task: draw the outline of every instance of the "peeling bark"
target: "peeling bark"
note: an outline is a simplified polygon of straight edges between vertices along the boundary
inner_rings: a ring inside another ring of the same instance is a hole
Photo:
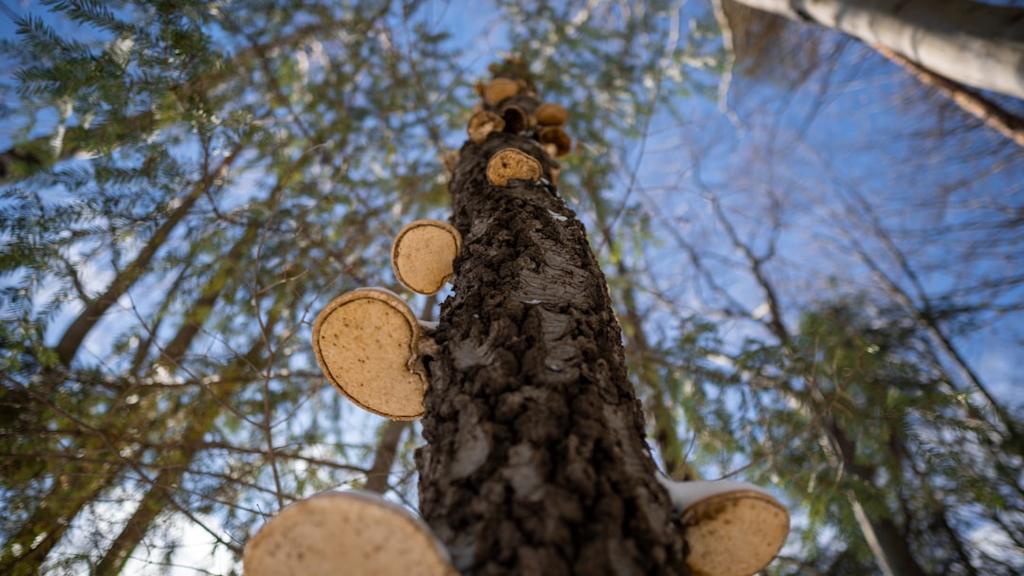
[[[465,143],[450,188],[453,200],[453,222],[464,237],[463,250],[456,264],[455,295],[444,302],[436,337],[440,352],[427,362],[432,380],[425,399],[424,436],[429,444],[417,452],[421,513],[448,548],[457,569],[466,574],[687,574],[680,527],[674,519],[668,496],[657,481],[655,465],[645,442],[642,409],[626,375],[620,329],[612,310],[605,280],[589,247],[583,227],[547,182],[513,181],[506,187],[492,186],[484,176],[488,159],[502,148],[515,148],[542,162],[547,177],[555,166],[535,140],[511,133],[493,133],[481,144]]]

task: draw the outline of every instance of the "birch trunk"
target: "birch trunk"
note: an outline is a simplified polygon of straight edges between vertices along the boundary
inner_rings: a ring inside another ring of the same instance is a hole
[[[841,31],[872,45],[887,48],[929,71],[966,85],[1024,99],[1024,10],[964,0],[732,0],[747,6],[795,20],[812,22]]]

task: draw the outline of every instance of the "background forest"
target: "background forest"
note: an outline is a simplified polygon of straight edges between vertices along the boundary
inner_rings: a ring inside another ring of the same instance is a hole
[[[310,348],[311,319],[334,295],[359,286],[397,287],[389,265],[389,243],[402,224],[419,217],[447,218],[445,153],[460,147],[486,66],[514,52],[526,61],[546,99],[565,105],[576,144],[563,163],[559,189],[586,225],[624,329],[631,376],[645,405],[651,447],[669,475],[746,479],[771,489],[792,511],[794,530],[768,574],[881,574],[879,555],[906,561],[904,574],[1005,575],[1024,573],[1024,397],[1018,364],[1024,353],[1024,101],[991,92],[983,100],[1019,123],[1003,131],[875,49],[837,31],[767,15],[729,1],[684,0],[637,2],[606,0],[459,2],[406,0],[158,2],[54,0],[3,4],[0,22],[0,574],[239,573],[243,543],[267,518],[289,502],[334,487],[363,488],[416,508],[417,480],[411,451],[421,443],[417,424],[387,421],[359,410],[324,382]],[[439,299],[405,295],[423,318],[435,316]]]

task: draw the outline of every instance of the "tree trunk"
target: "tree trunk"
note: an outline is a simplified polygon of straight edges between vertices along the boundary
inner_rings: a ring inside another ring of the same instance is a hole
[[[622,305],[625,312],[623,317],[627,332],[628,345],[627,353],[640,383],[649,390],[651,397],[648,405],[654,420],[654,436],[666,475],[674,480],[687,481],[699,479],[697,473],[686,461],[686,454],[678,433],[678,421],[673,412],[671,396],[661,381],[652,363],[652,352],[648,342],[639,310],[632,281],[626,281],[621,288]],[[594,207],[598,230],[603,241],[614,253],[621,252],[608,223],[607,207],[599,191],[585,181],[583,186]],[[621,256],[615,259],[616,272],[620,278],[628,280],[631,272]]]
[[[65,366],[70,365],[86,336],[106,312],[146,271],[151,260],[166,241],[175,227],[188,213],[201,196],[206,193],[217,179],[222,178],[237,157],[242,146],[238,146],[227,156],[223,159],[218,167],[195,184],[188,194],[181,199],[180,203],[160,226],[135,258],[127,267],[120,271],[104,293],[86,303],[85,308],[65,331],[56,347],[58,358]]]
[[[1024,99],[1024,10],[965,0],[733,0],[741,4],[795,20],[812,22],[841,31],[872,45],[887,48],[925,69],[962,84]]]
[[[974,116],[991,129],[995,130],[1024,149],[1024,119],[1001,106],[996,102],[965,86],[936,74],[906,58],[882,46],[875,46],[876,51],[902,67],[922,83],[933,88],[956,104],[962,110]]]
[[[611,308],[606,282],[589,247],[582,225],[546,182],[513,181],[507,188],[490,185],[484,173],[492,154],[509,146],[540,160],[548,174],[553,164],[536,141],[517,134],[493,133],[481,144],[465,143],[451,185],[454,223],[465,239],[456,267],[455,295],[445,301],[436,337],[438,352],[427,363],[430,375],[423,429],[428,445],[418,451],[421,514],[449,549],[457,569],[468,574],[685,574],[684,544],[667,495],[656,479],[656,468],[645,442],[642,409],[626,376],[620,329]],[[531,97],[517,105],[537,106]]]

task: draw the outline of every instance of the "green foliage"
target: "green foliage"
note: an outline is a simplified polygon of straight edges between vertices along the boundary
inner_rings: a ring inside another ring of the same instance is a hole
[[[810,565],[853,572],[873,557],[863,535],[863,521],[853,513],[856,501],[874,523],[890,522],[899,527],[919,563],[930,573],[968,573],[971,569],[956,548],[973,549],[968,533],[978,520],[999,517],[1019,531],[1019,519],[1002,519],[1001,512],[1022,507],[1019,477],[1002,463],[1014,460],[991,441],[999,433],[990,425],[973,420],[943,370],[929,354],[929,344],[917,325],[896,310],[879,308],[864,298],[852,298],[821,306],[802,315],[799,331],[788,344],[773,344],[749,338],[736,353],[730,353],[706,326],[682,325],[673,356],[694,384],[682,387],[687,427],[697,436],[698,462],[717,462],[720,470],[739,470],[754,481],[784,487],[800,511],[799,532],[807,561],[796,573]],[[974,562],[988,565],[992,573],[1010,573],[996,560],[975,556]],[[822,537],[836,529],[841,538]],[[789,573],[786,564],[778,565],[779,573]]]

